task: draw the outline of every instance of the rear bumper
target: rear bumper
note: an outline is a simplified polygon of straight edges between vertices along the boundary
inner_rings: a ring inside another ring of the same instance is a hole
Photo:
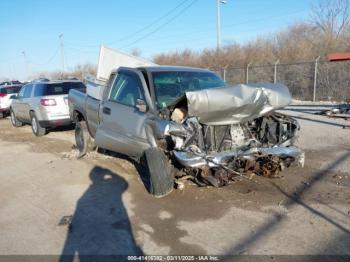
[[[7,108],[1,108],[0,106],[0,112],[9,112],[9,107]]]
[[[74,123],[70,120],[72,119],[59,119],[55,120],[47,120],[39,121],[40,126],[46,128],[53,128],[61,126],[68,126],[73,124]]]

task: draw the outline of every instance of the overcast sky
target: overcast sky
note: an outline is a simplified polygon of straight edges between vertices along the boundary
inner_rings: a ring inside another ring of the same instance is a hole
[[[143,57],[152,58],[155,54],[190,48],[197,50],[216,46],[216,0],[97,0],[0,0],[0,7],[1,12],[0,21],[0,78],[5,77],[24,80],[27,76],[22,50],[26,53],[30,73],[61,69],[61,61],[59,43],[59,35],[63,34],[64,51],[66,68],[72,68],[77,64],[86,62],[97,63],[99,47],[102,44],[129,52],[135,49],[140,50]],[[234,42],[243,43],[258,36],[277,31],[297,21],[308,19],[312,0],[227,0],[227,4],[222,4],[222,45],[229,44]]]

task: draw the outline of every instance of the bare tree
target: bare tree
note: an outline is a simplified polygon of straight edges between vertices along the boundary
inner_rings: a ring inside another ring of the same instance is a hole
[[[313,6],[312,11],[311,17],[312,21],[316,26],[318,28],[326,35],[338,39],[344,31],[350,22],[350,13],[349,15],[350,7],[350,0],[320,0],[317,5]]]

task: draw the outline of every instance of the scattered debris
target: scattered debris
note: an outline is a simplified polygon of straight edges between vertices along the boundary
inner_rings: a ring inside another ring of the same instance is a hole
[[[58,225],[61,226],[63,226],[71,224],[73,217],[72,215],[66,215],[68,216],[63,216],[60,221]]]
[[[302,181],[302,183],[308,187],[310,187],[310,183],[307,181]]]
[[[78,155],[78,151],[75,149],[72,150],[68,152],[65,152],[63,153],[61,158],[64,159],[69,159],[67,160],[76,159]]]
[[[176,189],[183,190],[185,187],[184,183],[180,181],[176,181],[175,183],[176,187]]]
[[[68,226],[68,231],[71,233],[73,231],[73,227],[72,223],[73,217],[72,215],[68,216],[63,216],[58,224],[60,226]]]
[[[67,216],[63,216],[60,221],[58,225],[61,226],[68,226],[68,231],[71,233],[73,230],[72,222],[73,218],[73,215],[69,215]]]
[[[350,104],[348,103],[346,104],[341,104],[334,107],[330,109],[325,110],[318,112],[314,113],[317,115],[324,115],[330,117],[341,118],[346,119],[350,118]]]

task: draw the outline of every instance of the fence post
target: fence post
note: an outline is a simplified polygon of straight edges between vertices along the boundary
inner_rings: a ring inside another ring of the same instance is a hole
[[[226,74],[228,65],[227,65],[223,67],[223,75],[222,76],[224,81],[226,82]]]
[[[316,94],[317,78],[317,74],[318,64],[320,57],[321,56],[318,56],[315,61],[314,79],[313,95],[313,102],[317,101],[316,100]]]
[[[277,64],[279,64],[280,60],[279,59],[275,62],[274,67],[274,82],[276,85],[277,81]]]
[[[249,68],[251,64],[252,63],[248,63],[246,69],[246,84],[250,83],[249,82]]]

